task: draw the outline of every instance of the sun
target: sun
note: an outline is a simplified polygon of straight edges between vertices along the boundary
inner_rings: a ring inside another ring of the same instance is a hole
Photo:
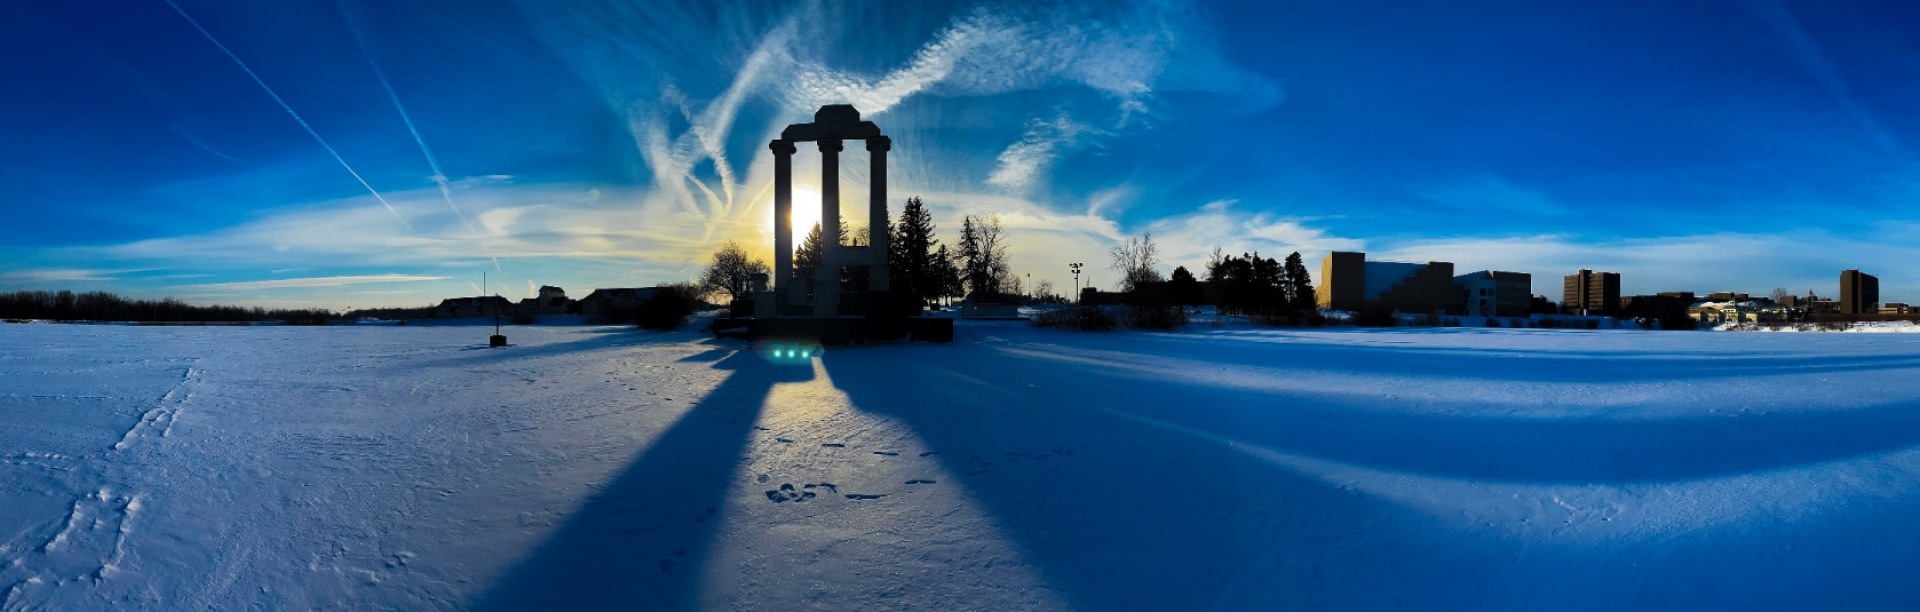
[[[821,212],[821,194],[814,188],[795,186],[792,193],[793,198],[791,211],[793,235],[793,245],[797,249],[813,226],[820,222]]]

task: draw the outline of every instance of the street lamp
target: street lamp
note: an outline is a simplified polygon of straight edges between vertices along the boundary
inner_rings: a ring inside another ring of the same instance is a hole
[[[1070,268],[1075,280],[1075,299],[1076,303],[1080,301],[1079,279],[1083,263],[1070,263]]]

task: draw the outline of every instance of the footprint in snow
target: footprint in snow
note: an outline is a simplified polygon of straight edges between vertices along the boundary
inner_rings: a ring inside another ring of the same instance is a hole
[[[917,479],[913,480],[909,480],[904,483],[909,485],[930,484],[936,484],[938,481],[931,479]]]
[[[794,502],[798,503],[813,499],[816,495],[813,491],[797,489],[790,483],[784,483],[777,489],[765,491],[765,493],[769,500],[776,503]],[[812,484],[807,486],[812,489]]]
[[[851,494],[845,494],[845,498],[852,500],[872,500],[881,498],[887,496],[887,494]]]
[[[889,451],[875,451],[872,453],[876,455],[887,456],[897,456],[901,453]]]
[[[835,448],[843,448],[847,445],[840,443],[826,443],[821,445],[822,447]]]

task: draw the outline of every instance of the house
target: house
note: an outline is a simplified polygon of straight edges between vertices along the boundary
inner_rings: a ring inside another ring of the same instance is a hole
[[[1715,325],[1725,323],[1769,323],[1789,320],[1786,307],[1770,303],[1761,303],[1753,301],[1731,302],[1717,302],[1709,301],[1700,303],[1688,308],[1688,316],[1705,325]]]
[[[571,303],[563,289],[555,286],[541,286],[538,291],[538,297],[522,299],[518,304],[519,312],[526,314],[561,314],[567,311]]]
[[[1463,314],[1470,316],[1527,317],[1531,309],[1531,274],[1489,270],[1474,272],[1453,277]]]
[[[496,295],[471,297],[453,298],[444,300],[432,310],[435,317],[444,318],[487,317],[499,315],[510,315],[516,312],[514,304],[505,298]]]
[[[654,286],[644,288],[627,288],[597,289],[579,301],[580,313],[591,315],[623,312],[635,309],[656,295],[659,289]]]

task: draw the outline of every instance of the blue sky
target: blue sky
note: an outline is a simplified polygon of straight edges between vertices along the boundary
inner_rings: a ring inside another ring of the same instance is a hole
[[[0,97],[0,209],[0,288],[97,289],[202,302],[343,307],[421,305],[472,292],[484,273],[509,298],[552,283],[572,293],[689,279],[718,242],[735,238],[762,255],[771,252],[770,138],[824,103],[852,103],[893,137],[891,196],[923,196],[950,242],[962,213],[999,213],[1007,223],[1015,271],[1068,287],[1067,262],[1088,262],[1094,284],[1113,285],[1104,250],[1122,237],[1152,230],[1168,264],[1198,268],[1210,247],[1317,258],[1329,250],[1366,250],[1373,259],[1454,261],[1459,272],[1491,268],[1534,273],[1536,292],[1557,297],[1559,276],[1583,267],[1622,272],[1625,291],[1835,291],[1839,269],[1856,267],[1881,276],[1885,301],[1918,300],[1920,120],[1920,10],[1899,3],[1639,2],[1587,3],[1128,2],[1109,4],[874,2],[223,2],[155,1],[17,7],[0,26],[1,75],[11,94]],[[849,146],[842,181],[848,210],[864,210],[864,152]],[[803,147],[795,172],[802,191],[818,182],[817,153]]]

